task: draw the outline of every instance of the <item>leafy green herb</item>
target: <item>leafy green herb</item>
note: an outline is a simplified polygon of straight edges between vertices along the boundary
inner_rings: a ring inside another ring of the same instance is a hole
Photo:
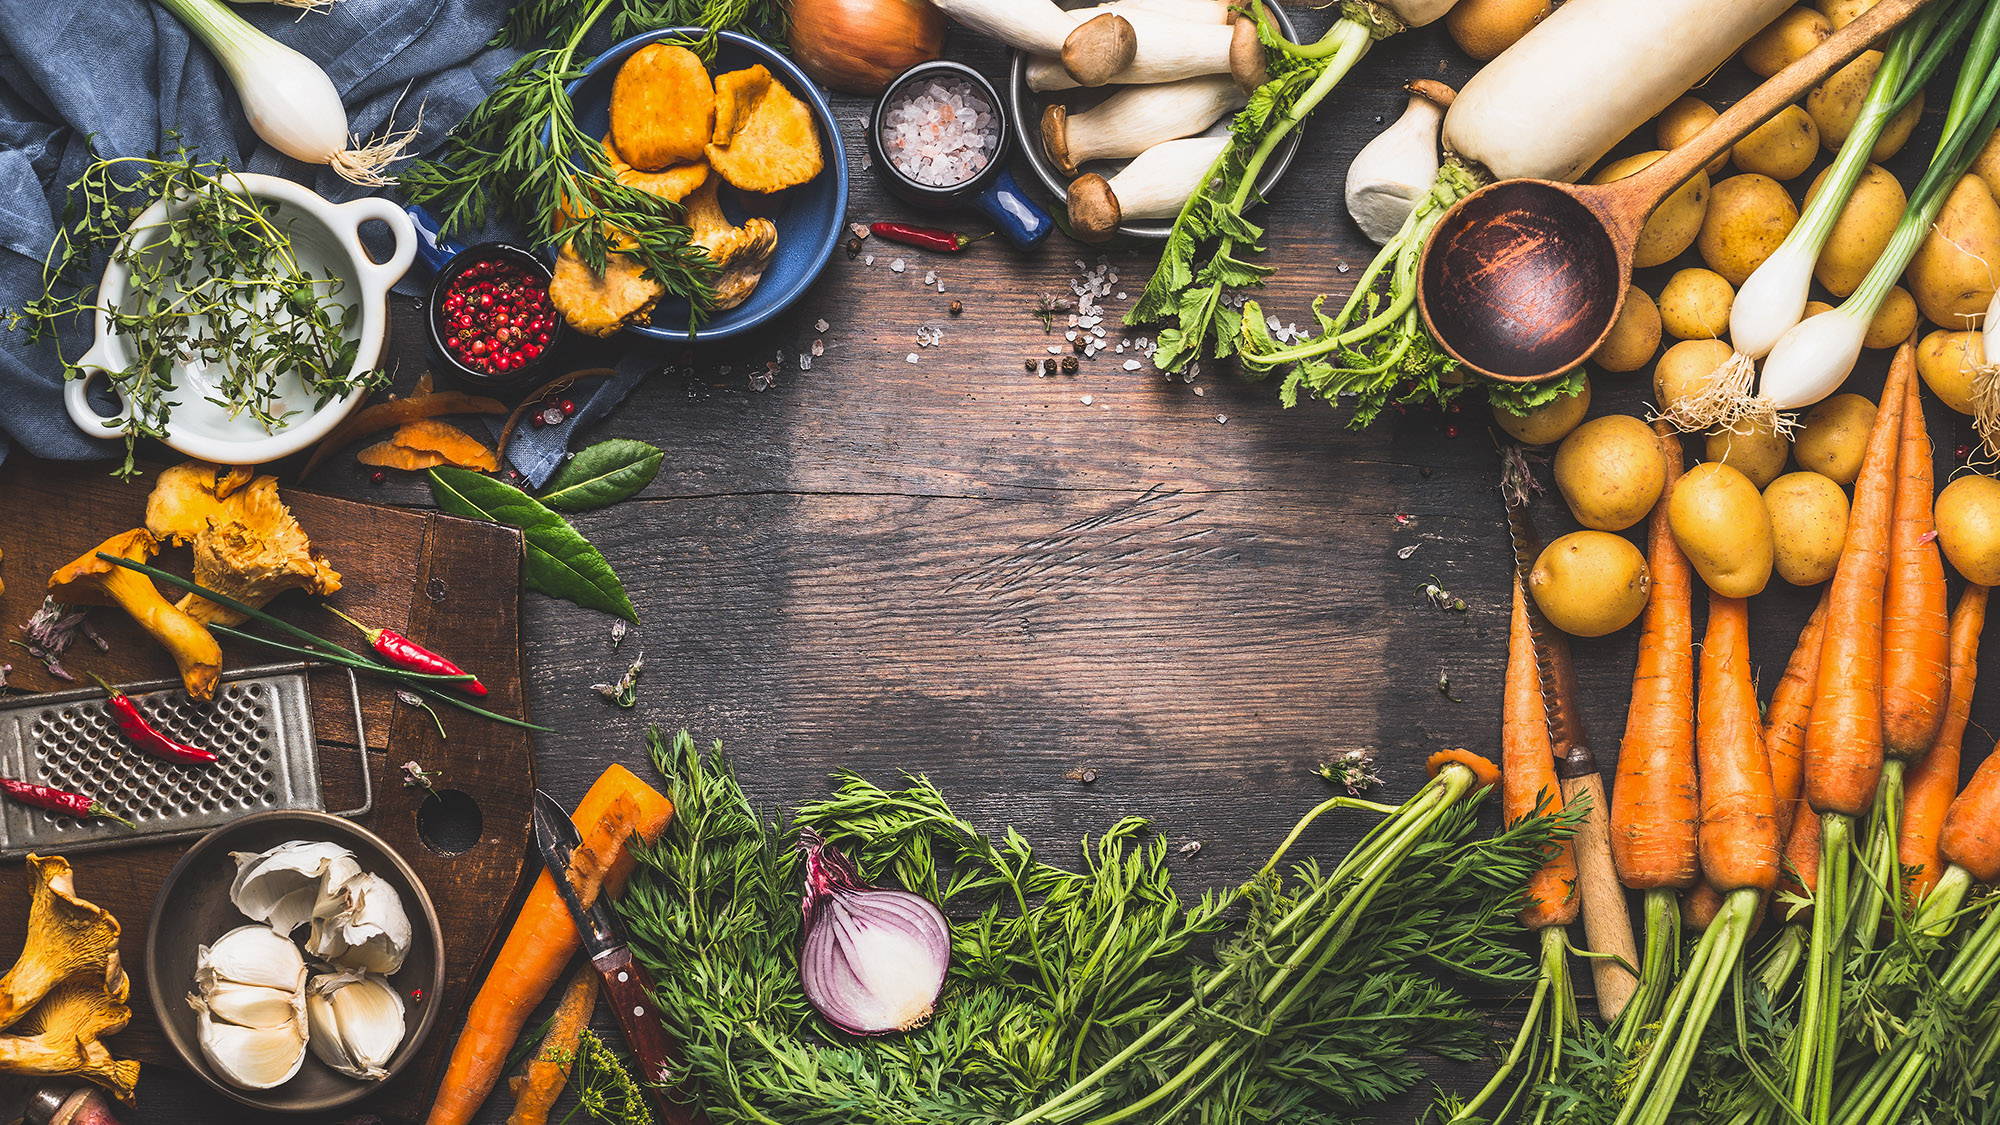
[[[547,506],[558,511],[579,512],[601,508],[625,499],[643,489],[657,474],[665,455],[663,450],[644,442],[628,439],[612,439],[594,444],[579,452],[558,470],[539,499]]]
[[[6,323],[35,341],[82,316],[103,316],[131,359],[128,367],[105,373],[127,407],[109,429],[125,437],[126,458],[117,475],[134,474],[134,447],[140,437],[161,438],[186,386],[176,386],[175,370],[197,364],[210,368],[208,400],[234,418],[245,414],[270,431],[301,410],[376,384],[379,373],[356,373],[358,300],[340,301],[343,279],[311,272],[297,257],[290,230],[264,202],[233,188],[230,168],[180,148],[161,155],[93,160],[70,185],[63,223],[43,265],[43,296],[5,315]],[[112,305],[98,291],[96,274],[107,259],[129,271],[123,297]],[[65,378],[84,379],[95,372],[65,360]],[[163,213],[140,224],[140,217],[154,204],[164,204]],[[304,393],[285,391],[287,378],[295,378]]]
[[[599,551],[558,514],[510,484],[453,466],[429,469],[433,495],[441,510],[451,515],[493,522],[523,531],[526,555],[523,578],[528,588],[637,622],[637,613],[620,580]]]
[[[670,27],[700,27],[710,32],[695,47],[707,58],[711,52],[713,32],[726,29],[749,32],[772,42],[783,42],[788,21],[788,6],[778,0],[618,0],[610,13],[610,38],[617,41],[641,32]],[[512,8],[495,45],[523,47],[535,43],[566,40],[588,28],[595,18],[588,15],[588,6],[572,0],[523,0]]]
[[[661,1010],[685,1055],[691,1094],[715,1125],[1032,1125],[1339,1120],[1423,1080],[1417,1052],[1469,1061],[1485,1039],[1476,1009],[1445,980],[1454,975],[1525,984],[1535,969],[1515,945],[1518,889],[1553,838],[1574,828],[1566,819],[1531,819],[1491,840],[1477,840],[1472,804],[1427,785],[1421,814],[1370,834],[1349,860],[1328,871],[1308,862],[1279,873],[1282,849],[1263,874],[1233,892],[1184,902],[1172,884],[1166,842],[1129,819],[1084,842],[1078,868],[1052,866],[1016,830],[989,837],[958,816],[935,787],[919,776],[892,790],[843,773],[830,798],[807,805],[790,821],[760,816],[735,781],[719,745],[704,754],[684,732],[669,745],[654,732],[653,760],[670,781],[677,816],[660,843],[645,853],[620,905],[642,959],[656,969]],[[813,1015],[798,986],[799,871],[791,840],[795,827],[812,827],[856,860],[864,880],[906,888],[939,903],[953,919],[953,964],[933,1022],[904,1036],[860,1040],[840,1034]],[[1318,810],[1385,807],[1338,796]]]
[[[653,1125],[656,1120],[642,1088],[621,1054],[594,1032],[587,1029],[580,1033],[574,1059],[573,1086],[576,1092],[576,1109],[601,1125]]]

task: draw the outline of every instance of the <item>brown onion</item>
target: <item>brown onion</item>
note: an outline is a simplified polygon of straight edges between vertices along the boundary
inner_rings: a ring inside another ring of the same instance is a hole
[[[791,13],[790,46],[797,62],[818,83],[845,92],[869,95],[881,94],[892,79],[913,65],[941,57],[944,16],[927,0],[794,0]]]

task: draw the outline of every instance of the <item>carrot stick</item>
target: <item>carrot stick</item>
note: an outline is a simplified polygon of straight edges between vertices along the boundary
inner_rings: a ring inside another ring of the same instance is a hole
[[[1816,690],[1824,636],[1827,598],[1824,593],[1798,639],[1797,645],[1774,692],[1765,717],[1765,738],[1772,776],[1774,796],[1778,803],[1781,836],[1789,840],[1801,801],[1804,742]]]
[[[468,1010],[435,1101],[426,1120],[427,1125],[467,1125],[500,1078],[507,1054],[540,1001],[547,995],[582,941],[548,871],[541,872]],[[577,850],[571,875],[578,896],[588,906],[602,889],[617,895],[637,862],[629,843],[655,841],[673,816],[667,799],[620,765],[609,766],[582,799],[573,817],[585,844]]]
[[[1619,750],[1609,809],[1613,857],[1623,884],[1635,890],[1690,888],[1696,881],[1698,808],[1695,757],[1692,569],[1670,531],[1664,494],[1650,517],[1648,563],[1651,586],[1643,620],[1626,728]],[[1662,423],[1655,426],[1668,467],[1668,492],[1680,475],[1681,449],[1678,437]]]
[[[1935,538],[1933,456],[1916,379],[1906,380],[1883,611],[1882,723],[1885,753],[1907,761],[1919,758],[1932,746],[1944,718],[1948,675],[1948,601],[1942,557]]]
[[[538,1048],[519,1076],[509,1083],[516,1101],[505,1125],[546,1125],[572,1069],[581,1033],[587,1026],[598,996],[598,975],[593,965],[580,961],[571,973],[556,1011]]]
[[[1508,823],[1561,810],[1562,803],[1522,583],[1515,581],[1505,676],[1502,736],[1502,788],[1503,814]],[[1534,930],[1574,922],[1580,908],[1576,892],[1578,869],[1573,843],[1566,839],[1553,847],[1546,863],[1530,879],[1526,887],[1527,903],[1521,914],[1523,924]]]
[[[1940,851],[1947,861],[1966,870],[1977,882],[1991,884],[2000,881],[2000,747],[1985,760],[1950,806],[1940,836]]]
[[[1988,595],[1988,588],[1974,584],[1964,589],[1950,623],[1950,677],[1947,705],[1939,731],[1928,752],[1913,766],[1906,786],[1898,852],[1899,864],[1908,871],[1908,893],[1911,901],[1921,900],[1937,883],[1944,867],[1939,837],[1947,812],[1958,790],[1964,733],[1967,728],[1976,681],[1980,636],[1984,626]]]
[[[1701,817],[1698,839],[1704,881],[1724,894],[1742,889],[1775,890],[1780,870],[1777,815],[1750,665],[1748,601],[1710,594],[1707,626],[1701,650],[1697,732]]]

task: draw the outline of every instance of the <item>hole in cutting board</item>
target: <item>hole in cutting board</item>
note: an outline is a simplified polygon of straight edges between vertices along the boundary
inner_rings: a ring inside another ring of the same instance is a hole
[[[467,793],[454,789],[432,791],[420,806],[416,814],[418,834],[423,843],[433,851],[446,856],[456,856],[468,851],[478,843],[483,825],[483,815],[476,801]]]

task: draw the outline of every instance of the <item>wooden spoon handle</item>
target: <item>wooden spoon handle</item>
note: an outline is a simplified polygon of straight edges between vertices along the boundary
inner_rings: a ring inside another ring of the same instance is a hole
[[[1590,960],[1597,1006],[1605,1023],[1613,1022],[1636,993],[1639,982],[1633,972],[1640,958],[1624,892],[1613,865],[1609,837],[1607,795],[1601,775],[1594,772],[1584,777],[1563,778],[1560,783],[1566,805],[1583,795],[1590,807],[1574,838],[1579,867],[1578,890],[1587,949],[1600,955]]]
[[[1633,238],[1656,207],[1699,170],[1787,106],[1793,104],[1933,0],[1882,0],[1734,104],[1695,136],[1637,174],[1606,186],[1596,208],[1609,226]]]

